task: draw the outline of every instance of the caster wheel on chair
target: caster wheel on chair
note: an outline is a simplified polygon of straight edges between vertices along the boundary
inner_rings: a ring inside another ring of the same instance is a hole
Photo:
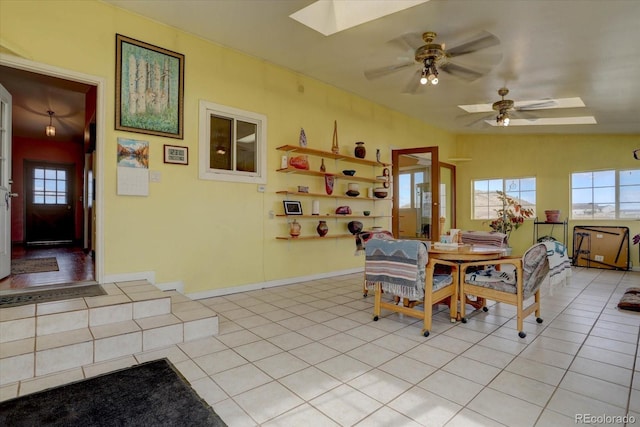
[[[488,312],[488,308],[486,306],[481,309],[485,312]]]
[[[464,325],[465,324],[467,323],[467,319],[463,317],[462,319],[461,317],[461,321]]]
[[[376,321],[378,321],[379,317],[378,316],[374,316],[373,320]]]
[[[526,333],[522,331],[521,330],[518,334],[518,335],[520,338],[524,338],[526,337]]]
[[[541,318],[536,318],[537,323],[543,323],[543,319]]]
[[[428,337],[430,334],[430,332],[428,331],[424,331],[423,334],[424,337]]]

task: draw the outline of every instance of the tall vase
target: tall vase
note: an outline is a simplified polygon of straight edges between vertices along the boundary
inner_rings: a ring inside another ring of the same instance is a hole
[[[329,230],[325,220],[320,220],[318,225],[316,229],[320,237],[324,237],[327,234]]]
[[[366,149],[364,145],[364,142],[356,142],[356,147],[354,151],[355,157],[358,158],[364,159],[366,155]]]

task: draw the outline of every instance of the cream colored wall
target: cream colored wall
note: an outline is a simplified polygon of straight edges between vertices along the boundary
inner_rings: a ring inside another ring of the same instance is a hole
[[[573,172],[611,169],[640,168],[640,161],[633,159],[632,151],[640,147],[640,135],[525,135],[521,136],[499,135],[459,135],[456,140],[458,157],[467,157],[473,160],[458,163],[456,172],[458,185],[457,200],[458,224],[460,229],[489,230],[488,225],[479,220],[471,220],[471,180],[531,176],[536,177],[537,191],[537,209],[539,218],[544,219],[544,210],[560,209],[563,218],[570,216],[570,176]],[[533,241],[533,221],[526,221],[524,226],[513,232],[510,242],[514,248],[514,253],[522,253]],[[640,221],[569,221],[569,241],[572,241],[573,225],[608,225],[628,227],[632,236],[640,232]],[[632,245],[631,258],[634,266],[638,267],[638,245]],[[548,234],[549,228],[539,228],[539,235]],[[556,226],[553,234],[556,238],[561,234]]]
[[[10,50],[29,60],[103,78],[107,81],[104,174],[104,276],[154,271],[157,283],[183,282],[186,294],[363,267],[363,257],[354,257],[355,244],[349,239],[333,239],[292,242],[276,241],[275,237],[287,233],[286,221],[269,217],[269,211],[282,212],[282,199],[275,191],[293,188],[301,182],[274,171],[279,167],[281,153],[274,149],[281,145],[296,144],[301,126],[305,129],[311,148],[330,151],[334,119],[338,122],[339,143],[343,152],[352,152],[355,141],[365,141],[369,158],[374,158],[376,147],[381,149],[384,161],[390,161],[389,145],[401,148],[439,145],[442,159],[450,157],[454,139],[452,135],[322,83],[205,41],[96,1],[2,1],[0,5],[0,43],[4,52]],[[185,54],[184,140],[114,131],[115,33]],[[268,117],[268,181],[265,193],[259,193],[255,185],[213,182],[198,180],[198,103],[200,99],[264,114]],[[161,183],[151,183],[149,197],[116,196],[116,143],[118,136],[146,140],[150,142],[150,170],[161,172]],[[189,146],[190,161],[188,166],[163,164],[162,144]],[[315,229],[316,222],[305,220],[306,231]],[[340,227],[329,221],[330,233]],[[330,208],[323,202],[323,213]]]

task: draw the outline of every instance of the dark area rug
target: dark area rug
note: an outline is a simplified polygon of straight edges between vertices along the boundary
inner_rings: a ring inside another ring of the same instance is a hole
[[[106,291],[99,284],[89,284],[91,285],[72,286],[66,287],[50,288],[32,291],[27,291],[19,293],[12,293],[0,295],[0,308],[5,308],[31,304],[78,298],[106,295]]]
[[[227,426],[216,413],[203,401],[178,372],[166,359],[161,359],[85,380],[10,400],[0,403],[0,425],[5,426],[161,426]]]
[[[627,289],[618,304],[618,308],[623,310],[636,311],[640,311],[640,288],[636,287],[632,287]]]
[[[55,257],[46,257],[44,258],[27,258],[11,260],[11,274],[13,275],[33,273],[41,272],[58,271],[59,269],[57,261]]]

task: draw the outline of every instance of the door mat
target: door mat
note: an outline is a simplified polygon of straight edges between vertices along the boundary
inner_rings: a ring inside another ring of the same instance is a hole
[[[59,269],[57,261],[55,257],[47,257],[45,258],[27,258],[11,260],[11,274],[14,275],[32,273],[54,271],[58,271]]]
[[[19,293],[9,294],[0,294],[0,308],[5,308],[31,304],[63,300],[69,299],[99,296],[108,294],[99,284],[62,287],[33,291],[27,291]]]
[[[11,426],[41,426],[45,425],[70,426],[227,426],[206,402],[202,400],[167,359],[160,359],[132,367],[6,401],[0,403],[0,425]]]
[[[627,289],[618,304],[618,308],[625,310],[636,311],[640,311],[640,288],[636,287],[632,287]]]

